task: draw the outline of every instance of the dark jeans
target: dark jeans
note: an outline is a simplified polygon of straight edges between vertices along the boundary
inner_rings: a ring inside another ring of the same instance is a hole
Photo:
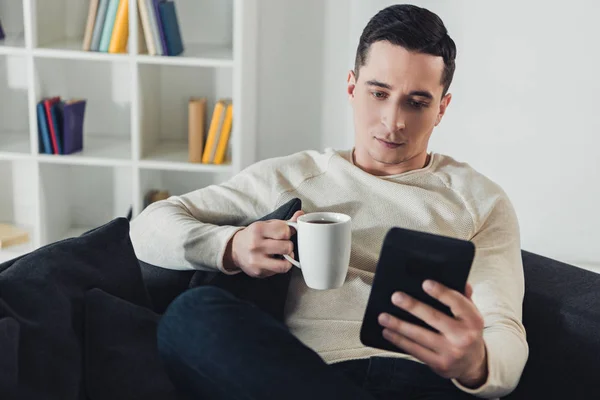
[[[252,304],[242,301],[222,289],[207,286],[189,290],[181,295],[169,306],[158,326],[158,348],[173,383],[191,399],[300,399],[304,400],[335,399],[465,399],[473,397],[462,392],[449,381],[432,372],[427,366],[408,360],[378,357],[349,361],[328,365],[314,352],[293,336],[285,326]]]

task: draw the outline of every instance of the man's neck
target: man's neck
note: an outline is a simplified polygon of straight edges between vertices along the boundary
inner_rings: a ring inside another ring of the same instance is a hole
[[[355,149],[352,149],[352,160],[353,164],[369,174],[377,176],[385,176],[396,175],[411,171],[413,170],[425,168],[430,162],[431,158],[431,154],[427,153],[423,153],[423,154],[401,163],[397,164],[392,164],[374,163],[380,165],[368,165],[361,160],[360,157],[357,158]]]

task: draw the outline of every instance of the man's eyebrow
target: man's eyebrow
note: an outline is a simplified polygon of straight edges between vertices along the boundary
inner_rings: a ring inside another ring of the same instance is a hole
[[[390,90],[392,90],[393,87],[390,85],[386,83],[381,82],[376,80],[370,80],[365,83],[370,86],[375,86]]]
[[[393,86],[389,84],[376,80],[370,80],[366,82],[366,85],[380,87],[388,90],[392,90]],[[413,91],[409,93],[409,96],[417,96],[426,98],[430,100],[434,98],[433,94],[428,91],[423,90],[419,90],[417,91]]]
[[[428,91],[413,91],[409,93],[409,96],[415,96],[424,97],[430,100],[433,99],[433,94]]]

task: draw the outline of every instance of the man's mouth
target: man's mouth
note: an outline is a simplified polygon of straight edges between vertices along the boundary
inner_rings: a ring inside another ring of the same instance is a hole
[[[376,138],[377,141],[381,144],[387,148],[392,148],[390,149],[396,148],[402,145],[402,143],[389,142],[382,139]]]

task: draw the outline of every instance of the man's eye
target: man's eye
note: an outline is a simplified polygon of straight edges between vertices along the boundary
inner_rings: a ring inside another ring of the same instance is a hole
[[[383,99],[387,98],[387,94],[383,92],[379,92],[375,91],[377,92],[372,92],[373,97],[375,97],[377,99]]]
[[[426,108],[427,106],[427,104],[420,102],[412,100],[409,100],[408,102],[409,106],[415,109],[419,109]]]

